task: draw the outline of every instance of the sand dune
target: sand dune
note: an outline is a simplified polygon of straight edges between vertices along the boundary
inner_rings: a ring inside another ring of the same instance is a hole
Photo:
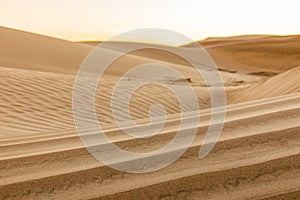
[[[187,78],[191,78],[191,85],[196,93],[201,111],[198,133],[192,145],[180,159],[164,169],[154,172],[142,174],[131,174],[114,170],[95,160],[83,145],[76,131],[73,119],[72,106],[72,93],[76,72],[84,58],[93,49],[91,44],[81,44],[0,27],[0,89],[1,93],[0,104],[0,199],[88,199],[92,198],[109,199],[296,199],[300,194],[300,120],[300,94],[298,76],[300,70],[299,63],[299,36],[280,37],[259,35],[224,38],[211,38],[200,42],[208,51],[222,68],[220,72],[227,88],[228,104],[224,128],[220,139],[210,154],[205,159],[199,159],[198,153],[211,120],[210,99],[207,87],[201,78],[197,78],[192,67],[185,60],[165,52],[150,50],[137,51],[122,57],[113,63],[114,68],[106,74],[100,82],[103,86],[97,88],[95,102],[98,119],[110,140],[123,149],[134,152],[148,152],[156,150],[169,143],[176,133],[180,120],[180,112],[177,100],[173,93],[156,85],[149,85],[136,92],[130,102],[130,113],[133,120],[142,125],[149,123],[149,108],[156,103],[162,104],[168,113],[165,126],[159,134],[149,138],[133,138],[126,135],[116,126],[111,111],[110,97],[118,76],[135,66],[146,63],[157,62],[172,66]],[[167,76],[158,80],[150,76],[128,77],[127,86],[136,85],[142,78],[176,87],[180,90],[183,86],[181,80],[175,80]],[[85,136],[95,141],[95,145],[102,145],[95,138],[97,132],[91,127],[85,127]],[[163,152],[154,157],[161,161],[167,155],[182,150],[180,146],[170,151]],[[114,43],[110,49],[105,49],[104,53],[115,54],[120,43]],[[190,121],[199,120],[188,103]],[[183,46],[188,50],[193,54],[193,47]],[[107,156],[116,159],[111,152],[107,152]],[[89,122],[92,118],[87,114],[85,121]],[[120,100],[116,108],[124,106]],[[135,162],[128,158],[125,162]]]
[[[0,66],[8,67],[12,67],[24,69],[31,69],[35,70],[56,72],[67,73],[76,73],[81,63],[91,49],[88,45],[84,45],[78,44],[71,42],[53,38],[35,34],[7,28],[5,27],[0,27],[0,40],[1,44],[0,51]]]
[[[0,66],[39,71],[61,73],[75,74],[86,57],[93,48],[89,45],[82,44],[44,36],[12,29],[4,27],[0,27],[1,44],[0,55]],[[187,62],[183,62],[183,59],[177,57],[176,60],[168,59],[157,59],[151,56],[153,54],[157,54],[157,52],[152,50],[153,51],[146,51],[146,56],[140,56],[139,53],[135,54],[128,54],[123,56],[113,63],[111,68],[114,69],[106,72],[111,75],[120,75],[125,72],[126,72],[131,68],[142,64],[154,62],[171,65],[172,66],[186,74],[193,74],[191,67],[185,67],[185,65],[189,65]],[[119,43],[115,45],[110,45],[111,48],[103,51],[108,54],[116,54]],[[173,56],[169,53],[167,53],[168,56]],[[127,45],[131,45],[129,42]]]
[[[299,36],[287,36],[283,37],[275,36],[243,36],[245,37],[222,38],[212,38],[199,42],[208,52],[212,57],[219,67],[224,69],[256,74],[260,72],[279,73],[300,65],[299,49],[300,43]],[[0,27],[1,42],[0,57],[1,55],[0,66],[21,68],[48,71],[67,73],[75,73],[86,56],[98,42],[84,42],[76,43],[58,39],[12,29],[4,27]],[[147,58],[164,61],[170,63],[187,64],[183,59],[179,59],[178,56],[173,56],[165,52],[153,51],[144,51],[133,52],[133,55],[141,56]],[[129,60],[132,62],[133,58],[129,56]],[[157,45],[152,46],[157,48]]]
[[[214,59],[217,64],[222,68],[232,69],[249,73],[262,72],[268,72],[279,73],[293,68],[300,65],[299,49],[300,45],[300,36],[297,35],[293,36],[248,36],[228,38],[212,38],[200,42]]]
[[[235,71],[258,74],[269,75],[273,75],[293,68],[300,65],[300,54],[299,50],[300,44],[300,35],[284,36],[256,35],[247,35],[245,36],[240,36],[220,38],[209,38],[199,42],[208,52],[218,66],[220,68]],[[180,62],[177,57],[168,56],[164,53],[159,52],[141,51],[134,54],[159,60],[167,60],[172,61],[175,59],[177,63]],[[79,43],[95,46],[99,44],[99,41],[87,41]],[[188,43],[187,45],[183,45],[183,47],[191,47]],[[119,45],[117,41],[115,45]]]
[[[274,77],[272,77],[265,81],[257,83],[249,87],[242,89],[236,90],[238,91],[229,92],[228,97],[229,101],[232,103],[241,102],[260,99],[267,98],[300,92],[300,84],[299,80],[300,66],[295,68],[287,71]]]
[[[263,198],[299,192],[299,144],[298,130],[299,126],[299,94],[278,99],[273,99],[263,102],[253,102],[253,105],[241,104],[229,109],[227,118],[221,139],[210,155],[203,160],[199,160],[197,154],[207,125],[203,124],[199,128],[199,133],[193,145],[183,157],[168,168],[152,173],[138,175],[122,173],[101,165],[92,158],[81,144],[73,131],[73,136],[61,135],[56,138],[46,137],[33,141],[6,141],[6,144],[1,146],[6,152],[1,153],[1,169],[3,176],[0,183],[1,197],[51,198],[79,199],[101,197],[112,198],[121,197],[127,199],[131,197],[149,198],[151,194],[154,198],[169,197],[178,197],[183,196],[187,198],[234,198],[238,199],[245,198]],[[152,142],[128,141],[128,139],[118,139],[120,146],[133,150],[137,148],[148,148],[152,149],[159,144],[164,137],[157,136]],[[271,186],[285,182],[285,187],[277,187]],[[190,192],[182,193],[182,189]],[[266,185],[263,190],[261,185]],[[171,131],[164,134],[172,134]],[[245,192],[245,188],[251,192]],[[85,187],[84,191],[79,188]],[[264,123],[268,121],[268,126]],[[164,190],[165,186],[169,190]]]

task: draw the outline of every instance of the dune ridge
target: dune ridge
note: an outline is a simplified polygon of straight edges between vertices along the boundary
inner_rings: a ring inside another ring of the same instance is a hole
[[[272,77],[266,80],[255,84],[251,86],[228,94],[228,98],[231,103],[241,102],[255,100],[260,99],[289,94],[295,93],[299,93],[300,91],[300,85],[299,78],[298,74],[300,73],[300,66],[299,66],[278,75],[274,77]]]
[[[78,198],[88,197],[82,191],[77,189],[79,181],[84,177],[85,181],[81,184],[92,184],[85,188],[92,189],[89,198],[109,195],[130,198],[131,194],[136,197],[144,191],[151,190],[151,195],[162,195],[165,191],[154,189],[158,183],[168,184],[170,195],[178,195],[176,191],[185,187],[195,187],[194,192],[187,194],[195,197],[200,194],[206,193],[206,197],[212,198],[226,188],[226,181],[238,181],[236,186],[241,190],[228,190],[227,197],[233,196],[237,193],[249,197],[243,191],[243,184],[258,186],[263,179],[250,179],[249,172],[242,170],[269,169],[265,174],[261,170],[257,172],[274,177],[272,181],[275,185],[277,181],[291,181],[295,183],[299,180],[297,176],[287,176],[292,168],[296,174],[299,166],[299,139],[298,135],[299,123],[299,105],[292,102],[299,102],[299,94],[282,100],[270,99],[264,103],[269,109],[262,110],[257,108],[260,104],[244,108],[242,105],[228,111],[229,115],[221,138],[211,154],[205,159],[199,160],[197,155],[203,136],[205,125],[199,129],[199,134],[193,145],[183,157],[173,165],[161,171],[140,175],[122,175],[118,172],[101,165],[92,158],[83,147],[77,149],[72,143],[69,150],[65,149],[66,142],[61,143],[61,140],[54,140],[53,145],[57,149],[59,143],[64,147],[61,152],[43,152],[43,148],[50,148],[41,143],[39,148],[32,148],[41,153],[37,155],[30,153],[25,157],[23,150],[18,151],[24,156],[14,156],[6,159],[1,155],[2,174],[6,174],[2,179],[0,189],[3,196],[12,194],[13,189],[15,197],[26,195],[42,198],[46,191],[50,192],[52,187],[56,188],[53,192],[46,194],[45,198],[53,197]],[[298,185],[288,184],[287,187],[281,188],[272,187],[267,190],[257,191],[256,197],[268,197],[273,195],[299,191]],[[208,179],[216,172],[220,184],[224,181],[223,189],[217,187],[212,192],[208,185],[203,189],[203,179]],[[138,148],[145,148],[150,145],[154,147],[156,143],[140,143],[136,140],[130,142],[125,140],[121,146],[127,147],[139,143]],[[251,110],[253,117],[248,118],[249,114],[241,115],[240,109]],[[136,184],[128,184],[128,189],[117,185],[127,183],[128,181]],[[12,144],[11,149],[16,152],[18,144]],[[181,171],[183,166],[187,170],[187,159],[190,160],[188,170]],[[247,173],[248,181],[240,182]],[[95,186],[103,188],[103,190],[92,190]],[[69,160],[68,165],[61,163],[65,159]],[[271,110],[276,103],[277,111]],[[268,127],[264,124],[266,120],[270,122]],[[105,178],[98,183],[97,179],[101,177]],[[248,131],[240,132],[240,127]],[[46,176],[41,169],[47,170]],[[160,178],[148,179],[147,176]],[[153,142],[161,141],[157,137]],[[22,172],[16,173],[20,167]],[[236,173],[240,174],[241,178],[238,178]],[[145,182],[137,180],[150,180]],[[43,177],[38,179],[38,174]],[[76,144],[80,146],[78,139]],[[38,173],[34,169],[40,169]],[[107,175],[111,172],[115,175]],[[105,173],[107,178],[102,177]],[[175,186],[181,185],[180,189]],[[244,159],[240,160],[242,154]],[[47,166],[46,169],[40,165]],[[106,188],[108,182],[111,184]],[[218,161],[222,157],[222,162]],[[13,168],[4,166],[14,166]],[[177,177],[174,181],[172,177]],[[71,180],[66,182],[61,180]],[[291,121],[295,123],[286,123]]]

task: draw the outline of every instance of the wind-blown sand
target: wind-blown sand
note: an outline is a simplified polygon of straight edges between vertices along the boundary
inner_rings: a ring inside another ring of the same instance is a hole
[[[105,87],[97,89],[96,108],[99,120],[111,140],[124,149],[135,152],[147,152],[157,149],[170,142],[178,128],[179,118],[179,108],[175,96],[167,90],[151,85],[138,92],[131,101],[131,116],[140,123],[149,123],[148,108],[155,103],[161,103],[169,114],[167,125],[162,133],[147,139],[136,139],[128,137],[116,128],[110,110],[110,96],[118,75],[134,66],[155,61],[170,65],[192,80],[191,84],[196,92],[202,113],[197,135],[192,145],[182,157],[170,166],[156,172],[141,174],[130,174],[114,170],[96,161],[83,146],[76,132],[72,112],[72,91],[76,72],[86,56],[92,49],[94,44],[83,44],[71,42],[6,28],[0,26],[0,88],[1,92],[0,105],[0,199],[88,199],[92,198],[113,199],[274,199],[297,199],[300,195],[300,112],[299,57],[300,41],[298,36],[279,37],[273,36],[250,36],[226,38],[211,38],[200,42],[222,68],[221,73],[227,88],[228,108],[224,128],[220,139],[210,154],[205,159],[199,159],[198,154],[210,120],[210,98],[204,82],[194,74],[193,70],[185,61],[167,53],[162,54],[154,50],[134,52],[116,61],[113,66],[125,66],[111,71],[101,80]],[[166,76],[164,83],[182,87],[180,81]],[[155,77],[131,77],[127,84],[134,84],[142,78],[155,81]],[[179,48],[194,48],[187,45]],[[86,130],[93,135],[95,130]],[[115,53],[110,48],[108,52]]]

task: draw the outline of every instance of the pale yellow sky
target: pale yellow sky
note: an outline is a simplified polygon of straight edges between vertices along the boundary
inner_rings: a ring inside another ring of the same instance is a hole
[[[0,0],[0,25],[57,37],[70,40],[104,40],[114,35],[124,31],[140,28],[161,28],[173,30],[185,35],[193,39],[201,39],[210,36],[222,36],[246,34],[275,34],[279,35],[292,34],[300,34],[300,0],[236,0],[173,0]]]

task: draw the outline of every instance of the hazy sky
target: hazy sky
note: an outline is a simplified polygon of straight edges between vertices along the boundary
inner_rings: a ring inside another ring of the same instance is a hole
[[[209,36],[222,36],[244,34],[300,34],[300,0],[294,0],[204,0],[0,0],[0,25],[48,35],[71,40],[103,40],[109,37],[124,31],[140,28],[160,28],[169,29],[184,34],[193,39],[200,39]]]

